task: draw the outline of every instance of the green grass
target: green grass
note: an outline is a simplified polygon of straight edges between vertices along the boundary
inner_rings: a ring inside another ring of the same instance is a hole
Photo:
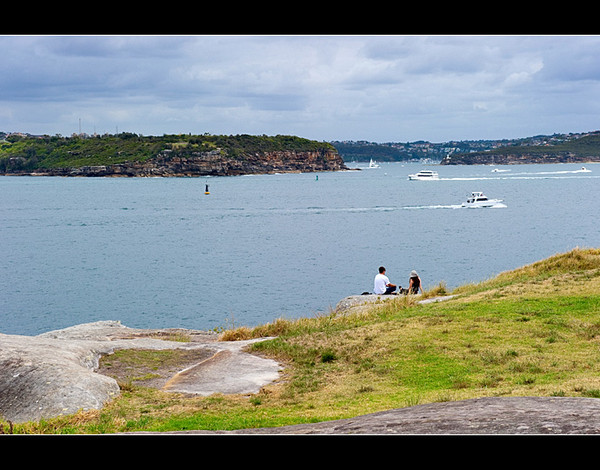
[[[196,429],[214,430],[277,426],[346,418],[373,412],[425,403],[492,396],[555,396],[600,397],[600,249],[577,249],[506,273],[478,284],[463,286],[451,292],[457,296],[444,302],[425,305],[416,304],[414,298],[401,296],[353,313],[334,313],[292,321],[279,320],[257,328],[241,328],[223,333],[225,338],[240,339],[255,336],[278,336],[253,346],[254,352],[278,359],[285,367],[282,379],[251,396],[230,396],[192,397],[162,392],[133,385],[102,410],[42,422],[16,425],[14,432],[55,433],[91,433]]]

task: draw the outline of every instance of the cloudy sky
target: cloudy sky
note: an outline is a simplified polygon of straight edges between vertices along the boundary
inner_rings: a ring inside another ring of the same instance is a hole
[[[100,134],[126,131],[146,135],[177,133],[209,134],[290,134],[317,140],[365,140],[377,142],[433,141],[515,138],[541,134],[583,132],[600,129],[600,36],[403,36],[399,35],[317,36],[235,35],[197,36],[17,36],[0,36],[0,131],[70,135],[79,131]]]

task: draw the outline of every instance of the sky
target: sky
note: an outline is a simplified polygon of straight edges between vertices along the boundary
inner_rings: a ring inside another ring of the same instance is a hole
[[[319,141],[364,140],[377,143],[518,138],[542,134],[587,132],[600,129],[600,36],[590,35],[449,35],[323,35],[126,35],[5,35],[0,37],[0,131],[69,136],[75,133],[97,134],[128,132],[145,135],[181,134],[213,134],[294,135]]]

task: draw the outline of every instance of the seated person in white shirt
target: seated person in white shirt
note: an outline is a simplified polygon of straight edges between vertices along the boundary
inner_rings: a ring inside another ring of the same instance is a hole
[[[389,294],[393,293],[396,289],[396,285],[390,283],[389,278],[385,275],[386,271],[385,267],[381,266],[379,269],[379,274],[376,275],[374,281],[374,294]]]

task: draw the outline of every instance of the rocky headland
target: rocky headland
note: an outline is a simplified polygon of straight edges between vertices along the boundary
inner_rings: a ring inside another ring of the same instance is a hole
[[[520,142],[506,142],[498,147],[489,149],[483,151],[453,152],[445,156],[439,164],[446,165],[484,165],[545,164],[568,163],[591,163],[600,162],[600,132],[592,132],[583,134],[555,136],[542,136],[528,143]]]
[[[348,170],[336,148],[329,144],[291,136],[249,136],[175,135],[159,137],[120,134],[115,136],[90,137],[76,136],[71,138],[40,136],[9,136],[0,141],[0,174],[9,175],[161,177],[226,176],[277,173]]]
[[[580,163],[595,163],[600,162],[600,155],[579,155],[572,152],[553,152],[550,150],[546,153],[542,153],[512,152],[508,151],[500,153],[491,154],[487,152],[478,152],[466,154],[461,154],[448,156],[442,160],[440,164],[445,165],[488,165],[492,164],[499,165],[532,164]]]
[[[205,395],[216,393],[251,394],[279,377],[282,368],[276,362],[247,353],[244,349],[251,341],[220,342],[214,333],[179,329],[145,330],[128,328],[113,320],[80,325],[39,335],[34,337],[0,334],[0,417],[13,423],[39,420],[75,413],[80,410],[99,409],[121,393],[117,381],[99,371],[99,357],[123,348],[156,349],[178,349],[189,352],[181,368],[155,385],[167,391]],[[420,405],[384,411],[351,418],[317,423],[231,431],[215,431],[197,430],[171,432],[167,434],[268,434],[307,435],[311,434],[340,435],[360,434],[377,435],[404,434],[422,435],[481,434],[600,434],[600,399],[559,397],[491,397]],[[343,309],[355,308],[362,303],[353,297],[338,306]],[[185,343],[169,340],[175,334],[185,334],[191,340]],[[363,299],[368,303],[383,300],[378,296]]]
[[[333,151],[297,151],[288,150],[261,153],[257,152],[246,155],[242,158],[231,158],[218,151],[200,152],[187,155],[180,155],[165,150],[154,158],[144,161],[133,161],[109,165],[86,165],[78,167],[48,168],[40,168],[30,171],[13,172],[12,174],[36,176],[65,176],[126,177],[183,177],[206,176],[233,176],[251,174],[293,173],[308,172],[335,171],[347,169],[341,157]]]

